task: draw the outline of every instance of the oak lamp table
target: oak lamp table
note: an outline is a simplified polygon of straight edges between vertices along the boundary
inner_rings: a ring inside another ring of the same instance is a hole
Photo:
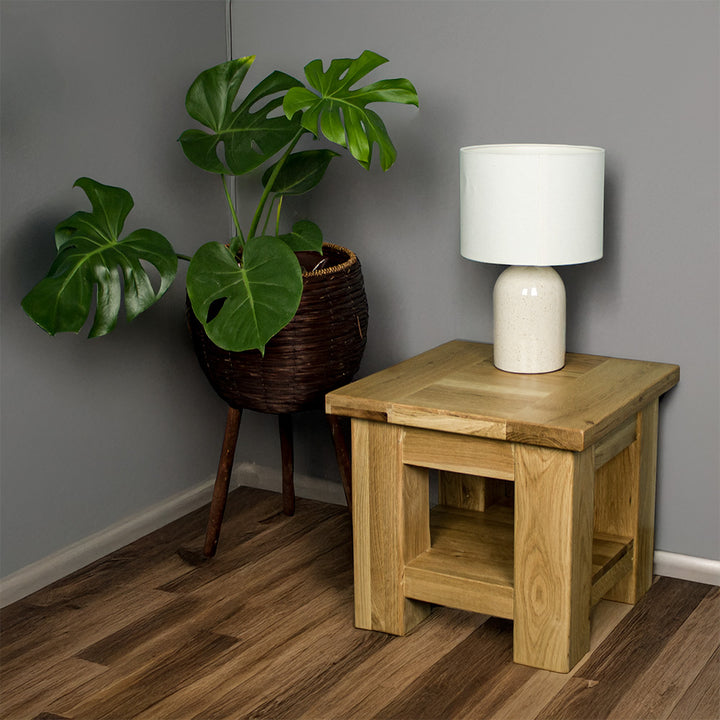
[[[679,367],[673,365],[568,353],[565,367],[542,376],[505,373],[492,366],[492,345],[453,341],[327,394],[326,412],[352,418],[352,466],[356,627],[404,635],[431,612],[431,603],[512,619],[514,662],[567,673],[589,649],[591,609],[602,597],[633,604],[648,590],[652,580],[658,397],[679,382]],[[429,511],[428,471],[439,470],[439,505]]]

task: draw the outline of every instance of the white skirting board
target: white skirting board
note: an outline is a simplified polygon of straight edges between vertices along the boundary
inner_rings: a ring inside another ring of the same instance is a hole
[[[6,606],[161,527],[209,502],[212,495],[214,476],[197,486],[169,498],[67,547],[0,580],[0,607]],[[712,560],[656,550],[654,556],[655,574],[720,586],[720,560]],[[231,490],[240,485],[279,492],[282,487],[278,469],[242,462],[235,466],[231,480]],[[295,488],[297,496],[340,505],[346,504],[342,486],[338,483],[295,473]]]
[[[720,561],[657,550],[654,551],[654,573],[660,575],[702,583],[720,586]]]

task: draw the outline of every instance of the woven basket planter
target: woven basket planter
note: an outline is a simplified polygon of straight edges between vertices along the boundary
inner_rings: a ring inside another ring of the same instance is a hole
[[[186,312],[187,322],[201,367],[216,392],[231,407],[280,414],[321,406],[326,393],[349,382],[357,371],[365,347],[368,318],[368,309],[360,263],[354,253],[340,246],[324,244],[324,254],[329,260],[327,268],[303,273],[303,293],[299,308],[293,320],[267,343],[264,357],[257,351],[233,352],[221,349],[210,341],[188,303]]]

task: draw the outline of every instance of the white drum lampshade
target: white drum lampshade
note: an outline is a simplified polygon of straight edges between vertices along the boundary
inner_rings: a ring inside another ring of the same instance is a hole
[[[551,266],[583,263],[601,259],[603,249],[604,149],[594,147],[559,145],[507,144],[464,147],[460,151],[461,221],[461,254],[470,260],[514,266],[504,271],[497,280],[493,294],[494,314],[494,363],[499,369],[519,373],[543,373],[560,369],[565,363],[565,291],[561,278]]]

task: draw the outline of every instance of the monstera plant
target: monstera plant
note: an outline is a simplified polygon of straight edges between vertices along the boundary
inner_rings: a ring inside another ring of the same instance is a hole
[[[303,137],[323,138],[348,151],[364,168],[369,169],[376,144],[381,168],[387,171],[397,154],[380,116],[367,106],[380,101],[418,105],[416,90],[407,79],[385,79],[357,88],[358,81],[388,60],[367,50],[355,59],[334,59],[325,70],[320,59],[305,65],[306,84],[280,70],[270,73],[241,99],[237,96],[255,57],[244,57],[222,63],[199,74],[185,97],[188,114],[202,126],[185,131],[178,139],[186,156],[197,166],[220,177],[234,223],[234,238],[203,244],[190,259],[176,253],[165,237],[148,229],[137,230],[121,238],[123,225],[134,203],[128,191],[82,177],[76,183],[88,196],[93,212],[78,211],[56,227],[57,255],[47,276],[26,295],[22,306],[35,322],[50,334],[63,331],[80,332],[90,314],[97,286],[95,316],[89,336],[105,335],[115,327],[124,297],[126,317],[131,320],[158,300],[174,280],[178,258],[190,261],[185,282],[194,313],[215,345],[229,351],[261,350],[295,316],[304,287],[297,252],[322,252],[322,233],[316,224],[304,219],[285,229],[280,220],[283,197],[308,192],[320,182],[329,164],[339,153],[326,147],[297,149]],[[226,177],[244,175],[257,170],[260,182],[257,208],[245,227],[238,216]],[[161,277],[156,290],[146,268],[150,263]]]

